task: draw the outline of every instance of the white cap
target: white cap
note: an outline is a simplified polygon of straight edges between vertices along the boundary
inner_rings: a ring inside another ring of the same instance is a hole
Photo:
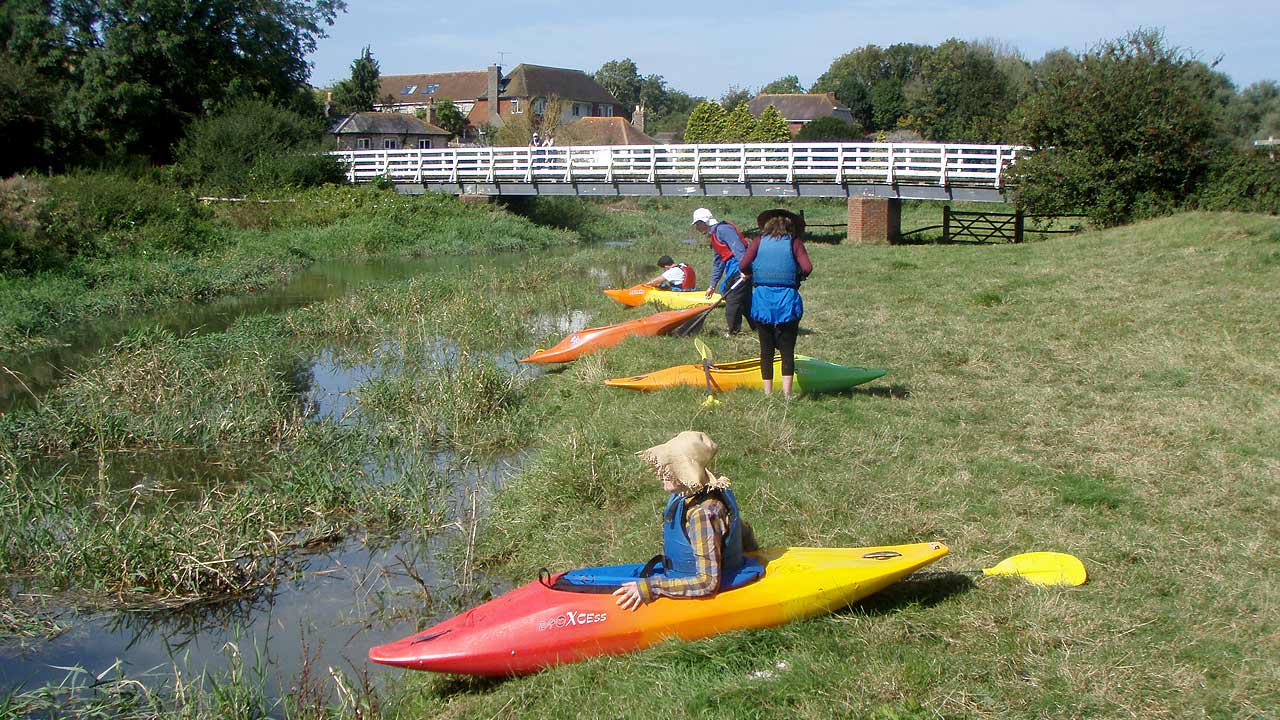
[[[718,224],[711,211],[706,208],[699,208],[693,212],[693,220],[691,224],[702,222],[710,226]]]

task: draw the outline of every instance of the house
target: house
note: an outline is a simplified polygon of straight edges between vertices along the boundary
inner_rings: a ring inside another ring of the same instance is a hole
[[[560,145],[594,146],[611,145],[653,145],[658,144],[656,140],[637,129],[623,117],[585,117],[559,128],[555,136],[556,143]]]
[[[338,150],[401,149],[426,149],[446,147],[449,133],[441,128],[423,121],[411,115],[387,112],[361,112],[339,118],[331,127],[330,132],[335,136]]]
[[[499,65],[490,65],[487,70],[411,75],[390,75],[381,78],[380,101],[374,108],[411,114],[424,109],[431,120],[435,98],[450,98],[464,114],[473,128],[500,127],[507,121],[525,114],[541,117],[552,99],[561,101],[563,107],[561,123],[566,124],[583,117],[610,117],[624,115],[624,106],[591,76],[579,70],[520,64],[504,76]]]
[[[832,92],[816,94],[762,94],[748,102],[748,110],[757,117],[769,106],[775,107],[789,125],[792,136],[796,135],[805,124],[814,120],[827,117],[834,117],[857,126],[849,108],[838,101]]]

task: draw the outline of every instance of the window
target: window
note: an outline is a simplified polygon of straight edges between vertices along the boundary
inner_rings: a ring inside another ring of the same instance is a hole
[[[601,115],[605,117],[613,117],[613,105],[603,105]]]
[[[389,150],[398,149],[398,141],[393,138],[387,138],[383,140],[384,148]]]
[[[572,114],[575,118],[581,116],[582,112],[582,106],[578,103],[572,103]]]
[[[431,149],[431,143],[430,139],[419,139],[417,144],[418,149]]]
[[[366,150],[370,149],[370,138],[357,138],[356,141],[356,150]]]
[[[520,104],[520,100],[512,98],[511,103],[511,110],[512,114],[522,114],[522,110]]]
[[[427,95],[436,93],[439,89],[439,84],[434,83],[426,85],[422,88],[422,94]]]
[[[416,84],[405,86],[402,92],[403,95],[411,95],[415,93],[418,87]]]
[[[536,114],[541,115],[545,113],[547,104],[547,99],[544,97],[537,97],[533,103],[533,112]]]

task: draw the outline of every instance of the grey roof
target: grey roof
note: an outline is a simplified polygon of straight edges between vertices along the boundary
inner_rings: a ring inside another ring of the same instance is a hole
[[[502,97],[531,98],[557,96],[566,100],[620,105],[617,99],[591,76],[579,70],[523,64],[518,65],[504,78],[500,92]],[[487,97],[487,90],[482,90],[480,98]]]
[[[425,103],[429,98],[440,97],[458,101],[471,101],[486,94],[487,78],[487,71],[467,71],[381,76],[380,81],[380,88],[377,102],[383,102],[385,98],[390,97],[397,103]],[[405,93],[411,87],[413,92]]]
[[[405,113],[391,112],[360,112],[348,116],[335,122],[330,131],[333,134],[378,134],[401,135],[449,135],[447,131]]]
[[[852,119],[850,109],[839,102],[832,93],[823,93],[819,94],[761,94],[748,102],[748,108],[752,114],[758,116],[770,105],[774,106],[785,119],[792,122],[805,122],[825,117],[838,117],[847,121]]]

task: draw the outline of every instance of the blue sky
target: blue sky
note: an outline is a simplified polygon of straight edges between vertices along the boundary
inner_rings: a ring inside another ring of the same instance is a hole
[[[427,2],[402,0],[347,0],[348,6],[311,57],[313,84],[323,86],[349,76],[349,66],[368,44],[384,75],[479,69],[499,60],[506,70],[521,62],[594,71],[607,61],[630,56],[642,75],[659,74],[673,87],[696,95],[718,97],[731,86],[755,88],[792,73],[807,87],[841,54],[870,43],[885,46],[901,42],[936,44],[952,37],[967,40],[994,40],[1017,49],[1029,60],[1039,59],[1046,51],[1064,47],[1077,52],[1140,27],[1162,28],[1169,44],[1195,51],[1202,60],[1222,59],[1218,67],[1241,88],[1262,79],[1280,80],[1280,2],[1192,2],[1181,0],[1046,2],[1039,0],[917,0],[911,3],[849,1],[717,0],[695,3],[652,0],[636,4],[553,1]]]

